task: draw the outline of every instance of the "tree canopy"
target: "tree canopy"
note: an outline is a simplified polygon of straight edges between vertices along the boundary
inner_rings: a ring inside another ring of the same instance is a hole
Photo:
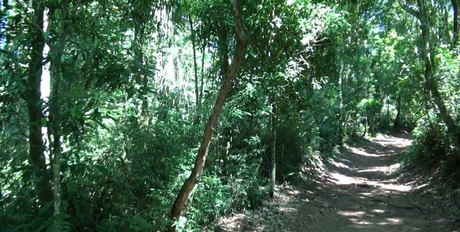
[[[343,145],[358,138],[385,132],[411,132],[416,142],[403,161],[407,163],[441,163],[454,189],[460,189],[460,77],[459,22],[458,1],[389,0],[367,1],[270,0],[142,1],[110,0],[95,1],[51,0],[15,1],[3,0],[0,11],[0,227],[18,231],[186,231],[205,229],[221,216],[258,207],[269,196],[276,197],[276,184],[287,182],[295,183],[311,159],[336,155]]]

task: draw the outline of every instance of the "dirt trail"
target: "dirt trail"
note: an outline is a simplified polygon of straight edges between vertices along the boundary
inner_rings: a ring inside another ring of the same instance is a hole
[[[398,166],[399,154],[411,145],[411,140],[407,138],[379,135],[371,141],[367,141],[358,146],[350,147],[345,147],[341,155],[327,164],[319,164],[314,172],[305,171],[305,183],[297,187],[279,187],[278,198],[262,208],[255,211],[231,216],[220,220],[220,226],[213,231],[283,231],[328,232],[357,232],[361,231],[382,232],[428,231],[433,232],[460,232],[460,224],[451,218],[441,216],[438,210],[434,210],[429,203],[424,204],[411,193],[412,187],[409,183],[405,183],[399,179]]]

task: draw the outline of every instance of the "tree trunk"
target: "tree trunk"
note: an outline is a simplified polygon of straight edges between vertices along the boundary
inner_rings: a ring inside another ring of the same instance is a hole
[[[339,140],[340,146],[343,146],[344,144],[344,131],[343,127],[347,125],[344,124],[344,107],[343,90],[344,66],[344,62],[342,58],[341,57],[340,62],[339,77],[338,81],[339,93]]]
[[[401,106],[401,93],[399,93],[398,96],[397,105],[396,110],[397,108],[397,112],[396,117],[394,121],[393,128],[395,130],[401,129],[400,126],[400,122]]]
[[[276,100],[275,93],[272,93],[270,99],[271,104],[272,106],[272,110],[270,119],[271,133],[271,150],[270,155],[271,153],[270,162],[270,169],[271,187],[270,192],[269,194],[271,198],[275,198],[276,177],[276,158],[277,160],[276,153],[276,139],[277,135],[276,130]]]
[[[199,90],[198,107],[197,111],[198,111],[200,119],[200,123],[201,122],[202,106],[202,101],[204,85],[204,77],[205,73],[204,72],[206,49],[206,37],[203,42],[202,51],[201,67],[200,84]]]
[[[223,28],[219,28],[218,35],[218,42],[219,40],[218,46],[219,46],[218,50],[220,54],[221,70],[220,69],[221,72],[220,74],[222,78],[223,80],[227,74],[230,67],[229,61],[228,40],[227,30]]]
[[[457,1],[459,0],[451,0],[451,2],[453,9],[453,36],[452,47],[455,47],[458,40],[459,23],[458,10],[458,6]]]
[[[435,107],[437,108],[436,113],[443,121],[446,125],[447,129],[447,132],[451,138],[455,151],[459,151],[460,147],[460,135],[458,129],[445,104],[439,91],[437,82],[434,76],[435,68],[433,63],[434,53],[433,55],[434,50],[431,45],[430,40],[430,27],[428,24],[428,17],[423,0],[417,0],[420,12],[420,25],[422,33],[422,52],[423,58],[425,62],[425,70],[424,75],[425,83],[425,87],[431,94],[431,98],[433,102]]]
[[[430,29],[431,25],[428,24],[429,20],[425,2],[422,0],[417,0],[417,9],[414,9],[408,6],[403,0],[399,0],[399,2],[405,11],[416,17],[419,21],[421,30],[422,43],[421,48],[421,58],[425,61],[424,82],[425,88],[430,96],[427,97],[431,100],[436,112],[437,116],[443,120],[447,128],[447,132],[452,142],[454,153],[448,158],[454,161],[451,165],[456,165],[457,160],[455,156],[460,152],[460,132],[458,131],[458,127],[455,123],[446,106],[439,91],[437,81],[434,74],[436,70],[433,61],[435,50],[430,42]]]
[[[53,142],[52,147],[52,151],[54,162],[53,161],[54,205],[54,220],[53,227],[54,231],[61,231],[62,220],[61,213],[61,148],[60,107],[61,109],[60,97],[61,69],[62,58],[64,50],[66,30],[66,25],[65,25],[69,3],[68,0],[62,0],[59,5],[59,13],[60,14],[55,13],[57,9],[50,9],[49,13],[50,25],[50,31],[58,35],[58,40],[56,44],[49,44],[50,48],[51,65],[50,66],[50,82],[52,86],[50,98],[50,113],[49,115],[52,126]],[[55,18],[58,14],[60,18]]]
[[[233,60],[230,66],[229,70],[224,79],[216,100],[213,110],[210,116],[204,132],[202,140],[195,162],[195,164],[190,175],[181,188],[174,202],[170,213],[170,217],[173,221],[168,230],[172,232],[175,231],[175,221],[179,218],[191,192],[195,186],[200,180],[204,167],[211,139],[219,116],[221,112],[229,91],[237,74],[240,65],[244,57],[249,41],[247,30],[244,25],[238,7],[237,0],[230,0],[230,3],[236,29],[236,36],[237,42]]]
[[[43,58],[43,51],[45,43],[43,33],[42,33],[44,22],[43,18],[45,9],[43,0],[38,0],[32,2],[34,12],[31,27],[30,25],[31,47],[30,59],[28,69],[27,88],[26,92],[27,100],[28,119],[29,129],[29,157],[33,168],[34,184],[38,197],[38,199],[41,204],[45,204],[53,200],[53,193],[50,181],[50,175],[45,161],[43,140],[41,131],[43,118],[42,109],[42,104],[40,88]]]
[[[148,84],[148,78],[145,74],[144,67],[145,69],[145,59],[143,50],[142,50],[145,43],[145,24],[147,23],[141,12],[145,9],[140,8],[144,5],[141,5],[136,6],[134,11],[137,12],[133,18],[134,22],[134,44],[133,42],[134,61],[137,65],[138,69],[136,70],[137,72],[135,75],[136,84],[140,85],[142,90],[140,95],[141,99],[141,103],[139,113],[139,125],[146,126],[144,125],[149,125],[148,104],[148,100],[146,96],[147,92]]]
[[[198,73],[197,57],[196,53],[195,32],[193,26],[193,22],[191,16],[189,16],[189,26],[191,33],[192,46],[193,54],[193,63],[195,91],[195,99],[196,109],[195,124],[199,124],[201,120],[200,118],[201,112],[200,113],[201,106],[199,86]]]

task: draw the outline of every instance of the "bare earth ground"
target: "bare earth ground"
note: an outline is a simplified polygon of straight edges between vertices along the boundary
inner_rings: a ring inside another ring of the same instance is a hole
[[[326,164],[319,161],[313,170],[305,170],[303,183],[295,187],[291,186],[279,186],[277,198],[257,210],[220,219],[219,226],[215,227],[213,231],[290,231],[323,232],[358,232],[362,231],[383,232],[428,231],[433,232],[460,232],[460,221],[450,214],[448,210],[436,205],[433,200],[436,194],[423,195],[415,188],[428,186],[421,183],[422,179],[413,182],[413,178],[402,178],[398,170],[399,154],[411,145],[411,140],[406,136],[392,136],[380,135],[375,138],[360,145],[352,147],[346,146],[339,157]]]

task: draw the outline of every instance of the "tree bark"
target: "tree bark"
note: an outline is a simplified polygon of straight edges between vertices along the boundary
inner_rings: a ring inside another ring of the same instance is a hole
[[[62,69],[61,71],[62,56],[63,56],[66,34],[66,27],[65,23],[69,4],[68,0],[62,0],[59,5],[59,14],[54,13],[57,9],[50,9],[49,13],[50,25],[50,31],[58,36],[55,44],[49,44],[51,61],[50,70],[51,93],[50,98],[50,113],[49,115],[52,126],[53,141],[52,146],[53,161],[54,205],[54,220],[53,227],[54,231],[61,231],[62,220],[61,213],[61,140],[61,123],[60,110],[61,106],[60,99],[60,88]],[[60,18],[55,18],[58,14]]]
[[[453,9],[453,36],[452,47],[455,47],[458,40],[459,25],[458,10],[458,6],[457,1],[459,0],[451,0],[451,2]]]
[[[398,93],[397,107],[396,108],[397,112],[396,116],[394,120],[393,129],[395,130],[399,130],[401,125],[400,124],[401,107],[401,93]]]
[[[33,170],[34,184],[38,197],[38,199],[41,204],[45,204],[53,200],[53,193],[50,181],[50,174],[45,161],[43,140],[41,131],[43,118],[42,108],[42,104],[40,88],[43,60],[43,52],[45,43],[44,38],[43,31],[44,22],[43,18],[45,9],[43,0],[32,1],[33,9],[33,20],[30,28],[31,48],[30,59],[28,68],[27,87],[26,91],[28,116],[29,132],[29,157]]]
[[[181,188],[173,204],[170,214],[170,218],[172,219],[172,223],[168,229],[168,230],[172,232],[176,230],[175,222],[180,216],[191,192],[195,186],[200,181],[203,171],[211,139],[219,116],[221,112],[229,91],[231,88],[245,54],[248,45],[249,39],[247,32],[247,30],[244,25],[238,7],[237,0],[230,0],[230,3],[236,29],[236,38],[237,42],[233,59],[229,70],[224,79],[216,100],[213,110],[206,125],[202,140],[195,162],[195,164],[190,175]]]
[[[204,71],[206,52],[206,37],[203,42],[202,49],[201,69],[200,82],[199,93],[199,97],[198,99],[199,103],[197,111],[198,111],[200,116],[200,120],[201,122],[202,104],[202,100],[204,85],[204,75],[205,75]]]
[[[276,153],[276,141],[277,137],[276,128],[276,100],[275,93],[272,93],[270,99],[272,110],[270,118],[271,130],[271,150],[270,155],[271,153],[270,162],[270,169],[271,187],[270,192],[269,194],[271,198],[275,198],[276,177],[276,158],[277,160]]]
[[[196,50],[195,32],[193,26],[193,22],[191,17],[189,14],[189,27],[191,32],[191,36],[193,55],[193,62],[195,89],[196,112],[195,123],[198,124],[200,123],[201,107],[200,108],[201,102],[200,97],[198,73],[198,68]]]
[[[343,58],[340,58],[340,65],[338,82],[339,94],[339,140],[340,146],[344,146],[344,126],[346,126],[346,124],[344,124],[344,101],[343,90],[344,70],[344,63]]]

